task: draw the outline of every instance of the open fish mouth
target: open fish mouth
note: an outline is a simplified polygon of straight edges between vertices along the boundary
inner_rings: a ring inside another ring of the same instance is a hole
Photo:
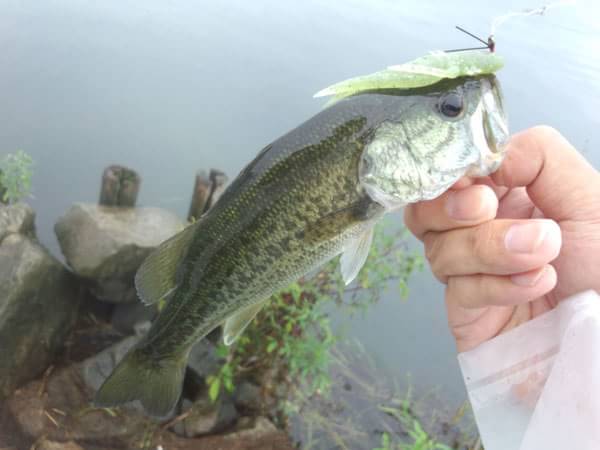
[[[482,113],[483,125],[483,129],[486,142],[491,153],[498,153],[498,148],[491,126],[490,122],[490,118],[488,112],[484,109]]]
[[[490,165],[489,169],[491,173],[498,168],[502,161],[506,152],[506,148],[508,141],[508,133],[505,126],[500,126],[499,130],[494,130],[493,119],[485,108],[482,113],[482,120],[483,132],[489,152],[487,156]]]
[[[471,123],[474,143],[480,152],[480,158],[477,164],[470,168],[467,175],[474,176],[485,176],[497,170],[504,158],[509,136],[506,118],[503,112],[500,87],[496,78],[486,79],[481,81],[482,99],[478,107],[478,111],[474,114]]]
[[[482,98],[483,108],[483,122],[484,132],[489,148],[492,153],[504,153],[509,136],[506,117],[503,111],[501,89],[497,79],[494,77],[485,82],[482,86],[483,92]]]

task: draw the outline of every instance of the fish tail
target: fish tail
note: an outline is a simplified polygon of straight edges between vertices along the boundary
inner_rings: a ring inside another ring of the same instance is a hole
[[[181,394],[187,359],[188,351],[175,357],[169,357],[161,359],[156,359],[150,356],[141,348],[133,348],[123,359],[104,382],[96,394],[94,401],[95,407],[112,407],[135,400],[139,400],[150,415],[157,417],[163,417],[168,416],[175,406]]]

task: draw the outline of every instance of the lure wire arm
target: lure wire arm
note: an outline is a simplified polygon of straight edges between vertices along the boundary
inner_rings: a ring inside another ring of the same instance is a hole
[[[464,33],[472,37],[485,45],[486,46],[480,47],[463,48],[457,49],[445,50],[446,53],[458,52],[463,51],[479,50],[486,49],[493,53],[495,50],[495,42],[493,34],[489,36],[487,41],[486,41],[470,32],[461,27],[456,24],[455,28]]]

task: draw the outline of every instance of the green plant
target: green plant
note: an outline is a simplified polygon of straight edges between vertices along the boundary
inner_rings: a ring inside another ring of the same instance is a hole
[[[19,149],[17,152],[0,157],[0,202],[11,204],[17,202],[30,195],[31,188],[32,168],[33,160],[28,154]]]
[[[223,387],[229,393],[233,392],[234,388],[233,374],[234,370],[230,361],[228,361],[222,365],[217,374],[209,376],[206,381],[209,389],[209,397],[214,403],[218,398]],[[222,356],[223,352],[223,347],[220,347],[218,351]]]
[[[403,229],[392,231],[393,226],[380,225],[376,231],[370,255],[357,280],[349,286],[345,286],[338,269],[337,259],[329,263],[313,277],[299,280],[272,298],[229,351],[226,362],[219,372],[207,380],[211,398],[215,401],[224,388],[231,390],[236,380],[252,377],[259,379],[264,391],[278,402],[284,414],[298,411],[301,406],[299,399],[307,400],[314,395],[327,394],[331,384],[329,369],[332,349],[336,341],[326,309],[327,304],[334,304],[349,312],[364,311],[369,305],[377,301],[390,282],[397,281],[401,294],[406,295],[408,279],[414,270],[422,266],[421,256],[407,251],[404,239],[405,233]],[[221,347],[220,351],[227,355],[227,347]]]
[[[412,413],[410,407],[410,393],[401,403],[399,408],[380,406],[379,409],[397,420],[401,425],[411,442],[407,443],[392,443],[390,437],[386,432],[382,436],[382,446],[385,440],[387,447],[375,449],[373,450],[452,450],[451,448],[431,437],[424,429],[420,421]]]
[[[390,436],[387,432],[383,432],[381,438],[381,446],[376,448],[373,448],[373,450],[393,450],[393,447],[391,447],[392,443],[391,442]]]

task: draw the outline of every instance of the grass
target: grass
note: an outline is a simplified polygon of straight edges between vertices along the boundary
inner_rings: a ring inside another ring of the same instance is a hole
[[[350,450],[359,448],[373,450],[473,450],[477,447],[475,428],[466,403],[456,411],[450,410],[445,406],[444,401],[432,393],[416,395],[409,378],[401,381],[385,375],[358,343],[343,346],[337,345],[333,352],[331,367],[333,382],[331,394],[327,396],[316,395],[306,396],[296,395],[295,400],[299,406],[297,413],[290,418],[290,434],[303,450],[341,449]]]
[[[10,153],[0,157],[0,203],[13,204],[31,195],[31,182],[33,173],[32,170],[33,160],[28,154],[21,150],[14,153]]]

